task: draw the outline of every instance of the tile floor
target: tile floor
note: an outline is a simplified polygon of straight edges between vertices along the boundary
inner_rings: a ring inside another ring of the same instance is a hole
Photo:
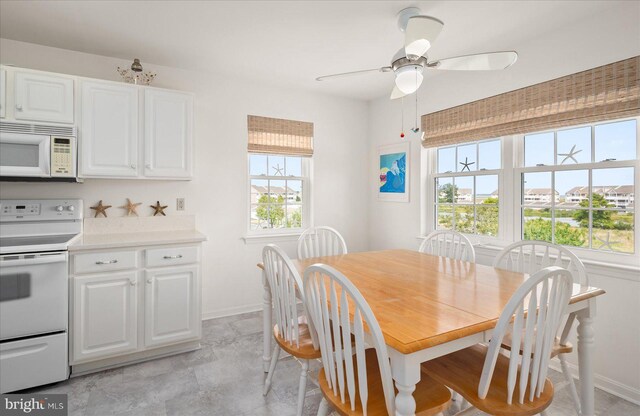
[[[299,364],[290,357],[282,358],[276,370],[271,392],[264,398],[262,394],[263,379],[262,362],[262,320],[260,312],[204,321],[202,349],[196,351],[72,379],[56,384],[30,390],[39,393],[68,393],[70,415],[97,416],[124,415],[131,416],[186,416],[191,415],[224,416],[265,415],[282,416],[295,415],[299,370]],[[640,407],[597,389],[596,396],[596,411],[599,416],[640,416]],[[572,404],[561,374],[553,371],[551,376],[556,387],[556,397],[548,412],[549,416],[574,415]],[[305,405],[305,415],[315,415],[322,395],[313,381],[316,376],[320,364],[314,363],[308,384]],[[454,414],[457,409],[453,406],[446,414]]]

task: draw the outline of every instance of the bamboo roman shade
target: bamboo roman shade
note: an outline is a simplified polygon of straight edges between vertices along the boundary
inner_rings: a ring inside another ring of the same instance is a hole
[[[509,92],[422,116],[421,125],[424,134],[423,147],[433,147],[516,134],[521,134],[573,125],[602,121],[631,116],[640,115],[640,55],[628,59]]]
[[[248,115],[248,152],[308,156],[313,156],[313,139],[314,127],[313,123]]]

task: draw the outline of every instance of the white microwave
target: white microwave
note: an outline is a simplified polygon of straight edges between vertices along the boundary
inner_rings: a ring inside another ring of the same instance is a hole
[[[0,175],[1,179],[11,179],[24,178],[25,180],[38,178],[56,180],[54,179],[75,181],[77,174],[77,142],[75,136],[69,135],[44,134],[39,134],[19,132],[6,132],[4,128],[0,132]]]

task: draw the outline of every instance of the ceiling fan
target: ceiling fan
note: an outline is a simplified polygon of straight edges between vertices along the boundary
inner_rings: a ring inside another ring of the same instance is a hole
[[[316,78],[317,82],[333,78],[373,72],[393,72],[395,76],[395,85],[389,99],[396,99],[414,93],[420,86],[423,80],[423,72],[425,68],[432,69],[457,70],[499,70],[507,68],[515,63],[518,55],[515,51],[506,51],[475,54],[455,57],[433,61],[429,61],[426,53],[442,30],[444,23],[436,18],[420,14],[420,9],[416,7],[409,7],[400,11],[397,16],[398,28],[405,33],[404,47],[397,52],[392,59],[391,65],[375,69],[364,70],[328,75]]]

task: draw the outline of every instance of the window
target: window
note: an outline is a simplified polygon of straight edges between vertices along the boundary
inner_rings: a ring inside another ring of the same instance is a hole
[[[449,147],[439,148],[437,152],[437,172],[434,176],[435,186],[435,229],[450,229],[465,233],[496,237],[499,232],[499,178],[501,170],[501,140],[491,140]]]
[[[473,236],[472,241],[502,246],[521,239],[546,241],[571,247],[583,259],[633,265],[640,246],[635,206],[635,186],[640,177],[639,142],[639,117],[526,134],[437,148],[427,148],[423,153],[423,165],[426,169],[425,185],[426,196],[423,200],[422,235],[437,229],[451,229]]]
[[[247,120],[248,142],[248,218],[248,236],[256,236],[266,234],[287,234],[307,228],[311,225],[311,194],[310,190],[311,164],[313,149],[314,123],[309,122],[248,115]]]
[[[522,239],[541,240],[569,246],[623,253],[635,253],[634,228],[634,197],[637,142],[637,120],[632,119],[607,123],[525,135],[524,140],[524,166],[521,170],[522,196],[521,201]]]
[[[309,212],[309,200],[308,195],[310,158],[295,156],[256,154],[249,154],[249,161],[250,203],[249,222],[249,232],[269,230],[301,229],[307,227]]]

